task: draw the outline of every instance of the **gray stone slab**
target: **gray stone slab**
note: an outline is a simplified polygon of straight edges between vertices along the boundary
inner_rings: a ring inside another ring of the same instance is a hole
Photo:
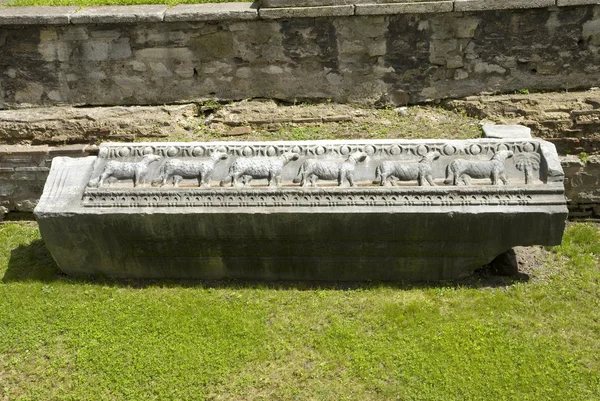
[[[429,2],[434,2],[437,0],[363,0],[263,0],[260,5],[260,8],[272,8],[295,7],[306,7],[325,6],[344,5],[351,4],[356,5],[361,4],[386,3],[406,3]],[[445,0],[438,0],[441,1]]]
[[[600,4],[600,0],[556,0],[556,5],[560,7],[565,6],[569,6],[588,5],[596,5]]]
[[[493,260],[496,256],[517,245],[557,245],[561,240],[567,214],[560,165],[553,144],[534,139],[497,140],[482,139],[462,141],[424,140],[249,142],[101,144],[98,157],[55,158],[42,197],[35,211],[43,239],[60,268],[67,274],[99,274],[120,277],[292,280],[429,280],[461,278]],[[492,168],[506,184],[476,175],[485,168]],[[463,173],[473,175],[468,181]]]
[[[326,17],[347,16],[354,15],[354,5],[340,5],[338,6],[328,6],[306,7],[273,8],[263,8],[259,9],[259,17],[265,19],[304,18]]]
[[[449,12],[453,10],[453,1],[442,1],[438,2],[425,2],[403,3],[375,4],[357,4],[355,12],[356,15],[385,15],[389,14],[424,13],[432,13]]]
[[[355,0],[262,0],[260,3],[260,8],[273,8],[296,7],[307,7],[324,6],[347,5],[351,4],[355,4],[358,2]]]
[[[207,3],[205,4],[183,4],[177,5],[167,11],[165,17],[165,22],[192,21],[209,21],[232,20],[250,20],[258,18],[258,11],[255,3]]]
[[[122,23],[145,22],[159,22],[163,21],[165,12],[167,11],[168,6],[164,5],[134,5],[130,6],[107,6],[89,7],[83,8],[71,16],[71,24],[106,23]]]
[[[480,11],[491,10],[514,9],[542,8],[555,6],[555,0],[533,0],[529,1],[517,0],[454,0],[454,11]]]
[[[491,138],[504,139],[527,138],[531,138],[531,129],[528,127],[520,125],[504,125],[488,124],[484,124],[482,127],[484,137]]]
[[[57,7],[43,6],[32,6],[30,7],[4,7],[0,8],[0,26],[5,25],[40,25],[47,24],[58,25],[69,24],[71,15],[77,11],[78,7],[66,6]]]

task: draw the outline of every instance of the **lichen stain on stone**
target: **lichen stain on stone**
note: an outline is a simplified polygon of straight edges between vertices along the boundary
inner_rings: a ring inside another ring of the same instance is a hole
[[[203,35],[197,38],[191,39],[189,46],[198,59],[223,58],[231,58],[235,56],[233,48],[233,40],[231,32],[223,31],[220,31],[207,35]]]

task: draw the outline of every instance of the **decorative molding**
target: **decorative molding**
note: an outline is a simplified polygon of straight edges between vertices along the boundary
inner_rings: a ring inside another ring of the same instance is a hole
[[[144,188],[134,191],[126,189],[107,189],[87,188],[83,196],[82,203],[83,207],[114,208],[178,207],[207,207],[211,208],[242,207],[332,207],[355,206],[390,207],[413,206],[521,206],[544,205],[564,205],[563,188],[552,186],[526,187],[505,186],[492,188],[454,187],[378,187],[333,188],[267,188],[258,190],[254,188],[223,188],[213,189],[191,188],[176,188],[166,189]]]
[[[216,151],[226,153],[231,156],[251,157],[255,156],[266,157],[280,156],[284,153],[290,152],[297,153],[301,157],[307,156],[314,157],[332,155],[344,158],[350,154],[359,151],[365,152],[369,156],[384,156],[395,157],[406,155],[421,157],[430,152],[436,151],[445,156],[465,156],[492,155],[499,151],[510,150],[516,154],[523,153],[538,152],[541,144],[535,140],[509,141],[478,140],[474,141],[407,142],[395,141],[377,143],[361,142],[299,142],[229,143],[225,142],[215,143],[168,143],[160,144],[154,143],[126,144],[104,144],[100,146],[99,157],[105,159],[117,159],[129,157],[136,157],[141,158],[146,155],[153,154],[166,158],[183,157],[205,157]]]

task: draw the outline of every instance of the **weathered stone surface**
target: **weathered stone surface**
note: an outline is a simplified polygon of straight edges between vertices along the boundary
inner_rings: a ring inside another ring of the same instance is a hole
[[[209,98],[227,100],[255,98],[275,98],[291,102],[319,99],[370,105],[402,105],[483,93],[567,89],[600,86],[600,32],[594,6],[487,11],[392,14],[384,15],[354,15],[352,4],[332,7],[310,7],[262,9],[263,18],[256,19],[254,8],[242,12],[255,19],[243,20],[200,12],[197,17],[211,19],[162,23],[85,24],[56,26],[38,25],[25,27],[0,26],[0,108],[20,108],[26,105],[161,105]],[[229,8],[246,6],[197,6],[203,10],[222,7],[226,16]],[[185,17],[185,7],[173,7],[173,19],[178,8]],[[434,2],[427,10],[447,4]],[[341,10],[346,16],[333,16]],[[413,5],[400,3],[405,8]]]
[[[0,8],[0,26],[7,25],[32,25],[55,24],[59,25],[69,24],[71,16],[77,11],[78,7],[72,6],[59,6],[55,7],[47,6],[33,6],[29,7],[4,7]],[[0,44],[2,43],[2,39],[0,39]],[[0,38],[3,36],[0,33]]]
[[[533,0],[529,1],[515,0],[454,0],[454,11],[475,11],[490,10],[513,9],[541,8],[546,7],[551,7],[555,6],[555,0]]]
[[[351,4],[355,5],[372,4],[379,4],[386,5],[392,3],[428,3],[430,4],[439,1],[441,2],[446,0],[263,0],[259,3],[261,8],[273,8],[296,7],[308,7],[325,6],[346,5]]]
[[[464,112],[498,124],[509,125],[519,124],[531,128],[533,135],[547,140],[555,144],[560,154],[578,154],[582,152],[593,154],[600,152],[600,91],[595,89],[589,91],[562,93],[543,93],[500,95],[480,97],[471,97],[447,102],[445,106],[451,109]]]
[[[274,8],[297,7],[307,7],[324,6],[347,5],[351,5],[360,2],[355,0],[260,0],[260,8]]]
[[[11,211],[32,212],[42,193],[43,187],[49,172],[53,157],[60,155],[75,157],[88,156],[98,149],[88,145],[56,147],[43,146],[2,145],[0,149],[0,216]]]
[[[195,114],[197,109],[192,103],[186,105],[156,106],[115,107],[76,108],[70,107],[38,108],[0,111],[0,141],[13,144],[26,142],[33,143],[60,144],[77,142],[86,143],[109,139],[125,141],[142,137],[157,138],[185,131],[178,123]]]
[[[97,158],[55,158],[43,195],[35,211],[45,243],[62,270],[69,274],[99,274],[122,277],[239,278],[301,280],[429,280],[461,278],[493,260],[497,255],[516,245],[552,245],[560,243],[567,213],[562,182],[552,180],[545,166],[559,161],[551,145],[534,139],[506,140],[483,139],[466,141],[361,141],[169,143],[102,144]],[[444,184],[446,166],[453,171],[462,168],[472,176],[467,185]],[[475,172],[487,165],[508,180],[508,185],[495,185]],[[532,170],[539,163],[529,183],[525,184],[524,159]]]
[[[556,5],[560,7],[561,6],[569,6],[588,5],[595,5],[600,4],[600,0],[556,0]]]
[[[168,6],[164,5],[139,5],[135,6],[112,6],[86,7],[81,9],[71,16],[71,24],[110,24],[130,22],[162,22]]]
[[[226,20],[230,21],[241,20],[250,20],[258,18],[258,11],[256,6],[252,3],[208,3],[204,4],[180,4],[171,8],[166,12],[164,20],[167,22],[188,21],[221,21]]]
[[[265,8],[259,9],[259,14],[260,18],[269,19],[300,18],[330,17],[349,16],[354,15],[354,5],[336,5],[334,6],[297,7],[271,8]]]
[[[490,138],[503,139],[528,138],[531,138],[531,128],[520,125],[504,125],[488,124],[484,124],[482,127],[484,137]]]
[[[570,202],[576,204],[581,204],[600,205],[600,155],[591,156],[584,161],[579,157],[571,155],[567,156],[561,158],[561,163],[565,173],[565,195]]]
[[[416,2],[404,3],[400,2],[396,3],[391,2],[388,4],[356,4],[355,15],[383,15],[394,14],[417,13],[432,13],[449,12],[453,10],[454,1],[439,1],[437,2]]]

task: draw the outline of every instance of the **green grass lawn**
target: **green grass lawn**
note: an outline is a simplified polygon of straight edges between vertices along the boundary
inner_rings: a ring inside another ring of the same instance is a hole
[[[90,6],[113,5],[128,5],[151,4],[166,4],[172,6],[178,4],[220,3],[225,2],[244,2],[247,0],[7,0],[4,2],[0,2],[0,5],[13,6],[78,6],[83,7]]]
[[[120,282],[108,280],[73,280],[60,275],[44,247],[35,223],[5,223],[0,225],[0,350],[0,400],[462,400],[600,400],[600,225],[577,223],[569,225],[563,245],[551,249],[546,264],[534,272],[528,281],[506,280],[492,287],[483,279],[432,285],[371,284],[349,288],[300,284],[265,285],[242,283]]]

